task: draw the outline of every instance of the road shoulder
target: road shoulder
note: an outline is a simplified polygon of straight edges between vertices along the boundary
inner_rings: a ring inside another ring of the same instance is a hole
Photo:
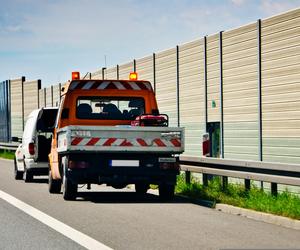
[[[237,215],[264,222],[281,226],[297,230],[300,230],[300,221],[284,217],[262,212],[260,212],[248,209],[237,207],[230,205],[224,204],[218,203],[220,204],[216,204],[215,209],[222,212],[230,214]]]

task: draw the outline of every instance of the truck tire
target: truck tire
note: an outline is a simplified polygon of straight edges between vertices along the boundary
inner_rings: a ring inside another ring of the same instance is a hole
[[[174,184],[163,184],[159,185],[159,197],[163,200],[172,200],[174,198],[175,186]]]
[[[15,180],[22,180],[23,178],[24,171],[23,173],[23,171],[19,171],[17,167],[16,157],[14,157],[14,176]]]
[[[61,180],[54,180],[52,176],[51,170],[49,168],[48,184],[48,188],[50,193],[56,194],[60,193],[61,189]]]
[[[65,175],[64,174],[63,181],[63,196],[64,200],[75,200],[77,195],[77,184],[72,183],[72,181]]]
[[[146,194],[149,188],[149,184],[144,184],[138,183],[140,184],[135,184],[135,189],[137,194],[142,195]]]

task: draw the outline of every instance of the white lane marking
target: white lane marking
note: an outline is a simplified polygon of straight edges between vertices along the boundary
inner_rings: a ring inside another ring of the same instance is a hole
[[[80,245],[88,249],[111,250],[113,249],[92,238],[87,235],[80,232],[67,225],[48,215],[31,206],[12,196],[0,190],[0,198],[21,210],[46,225],[50,227],[56,231],[69,238]]]

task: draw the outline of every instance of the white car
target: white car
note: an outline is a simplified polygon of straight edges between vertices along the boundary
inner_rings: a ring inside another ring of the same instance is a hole
[[[22,142],[16,151],[15,155],[14,164],[15,162],[14,171],[15,180],[24,179],[26,183],[32,181],[34,175],[48,175],[48,154],[50,153],[51,145],[52,134],[55,122],[58,108],[54,107],[47,107],[49,108],[44,108],[33,110],[28,117],[25,128],[23,133]]]

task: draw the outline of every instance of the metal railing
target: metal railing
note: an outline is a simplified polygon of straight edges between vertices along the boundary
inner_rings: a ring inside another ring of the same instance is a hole
[[[230,177],[244,179],[245,181],[245,188],[250,190],[250,180],[269,182],[271,183],[271,192],[276,195],[278,191],[277,184],[282,184],[296,186],[300,186],[300,165],[296,164],[291,164],[268,162],[225,159],[206,157],[195,157],[181,156],[180,159],[181,170],[185,171],[187,184],[191,182],[191,172],[203,174],[203,184],[208,185],[208,175],[215,175],[225,177]],[[19,144],[18,142],[10,143],[4,143],[0,142],[0,149],[11,150],[16,150]],[[223,185],[227,185],[225,182]]]
[[[6,143],[0,142],[0,149],[7,150],[11,150],[13,151],[17,149],[19,145],[19,143]]]
[[[275,196],[278,191],[277,184],[283,184],[287,185],[300,186],[300,165],[294,164],[275,163],[267,162],[224,159],[205,157],[190,157],[182,156],[180,158],[181,170],[186,172],[186,182],[190,184],[191,178],[191,172],[199,173],[203,173],[203,184],[208,185],[208,175],[215,175],[225,177],[230,177],[244,179],[245,181],[245,188],[250,190],[250,180],[253,180],[271,183],[271,191]],[[223,183],[223,185],[227,185],[227,183]]]

